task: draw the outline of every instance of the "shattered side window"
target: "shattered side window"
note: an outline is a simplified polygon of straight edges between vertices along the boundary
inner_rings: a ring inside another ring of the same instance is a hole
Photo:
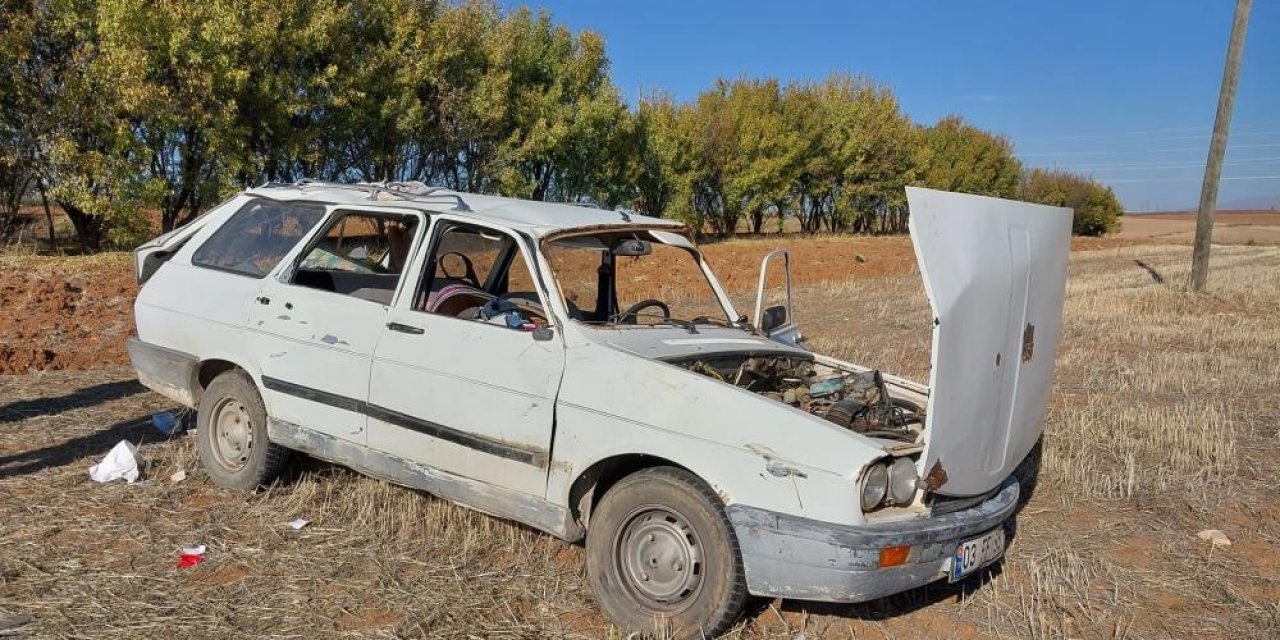
[[[192,256],[192,264],[259,278],[270,272],[290,250],[320,222],[325,213],[323,205],[312,203],[253,200],[246,204],[226,221]]]

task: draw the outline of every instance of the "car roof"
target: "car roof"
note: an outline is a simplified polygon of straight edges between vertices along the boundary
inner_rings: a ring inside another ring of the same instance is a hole
[[[629,226],[661,229],[683,232],[687,228],[680,222],[630,213],[572,204],[525,200],[469,193],[425,186],[418,183],[363,183],[351,184],[301,181],[287,184],[269,184],[247,190],[245,194],[280,200],[303,200],[334,205],[373,206],[412,209],[426,212],[447,213],[525,232],[537,238],[577,229],[605,227],[622,231]]]

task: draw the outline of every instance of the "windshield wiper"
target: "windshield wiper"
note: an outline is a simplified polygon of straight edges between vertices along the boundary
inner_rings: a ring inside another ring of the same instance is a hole
[[[691,334],[698,334],[699,332],[696,327],[696,323],[693,321],[684,320],[672,318],[664,318],[658,323],[663,324],[668,324],[686,329]]]
[[[736,324],[722,319],[705,316],[699,316],[690,321],[695,324],[704,324],[729,328],[741,328]]]

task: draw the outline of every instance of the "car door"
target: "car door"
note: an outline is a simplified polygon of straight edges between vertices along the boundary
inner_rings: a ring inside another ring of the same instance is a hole
[[[450,216],[433,216],[431,247],[414,268],[421,275],[415,296],[404,295],[390,313],[376,348],[371,369],[369,446],[402,458],[424,462],[449,473],[540,497],[544,496],[556,397],[564,363],[562,338],[548,321],[545,293],[532,276],[536,270],[522,238],[508,231],[472,223]],[[478,307],[492,300],[494,305],[524,310],[490,318],[476,317]]]
[[[263,394],[272,417],[364,446],[367,441],[365,403],[367,399],[370,361],[416,238],[422,237],[426,221],[421,212],[370,208],[344,207],[331,210],[323,226],[276,276],[267,278],[259,291],[249,319],[251,348],[259,355]]]

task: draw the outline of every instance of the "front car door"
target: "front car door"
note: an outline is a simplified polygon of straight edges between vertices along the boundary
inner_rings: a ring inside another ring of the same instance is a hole
[[[546,310],[546,294],[533,276],[537,273],[524,239],[508,231],[444,215],[433,218],[431,247],[413,267],[419,278],[414,294],[401,296],[376,347],[371,371],[369,405],[369,447],[406,459],[423,462],[448,473],[539,497],[544,497],[554,415],[554,407],[564,362],[563,343]]]
[[[250,345],[259,358],[264,398],[273,418],[321,432],[340,439],[363,445],[367,440],[364,404],[367,399],[370,359],[417,239],[424,237],[425,217],[421,212],[354,207],[334,207],[320,229],[279,273],[264,280],[249,317]]]

